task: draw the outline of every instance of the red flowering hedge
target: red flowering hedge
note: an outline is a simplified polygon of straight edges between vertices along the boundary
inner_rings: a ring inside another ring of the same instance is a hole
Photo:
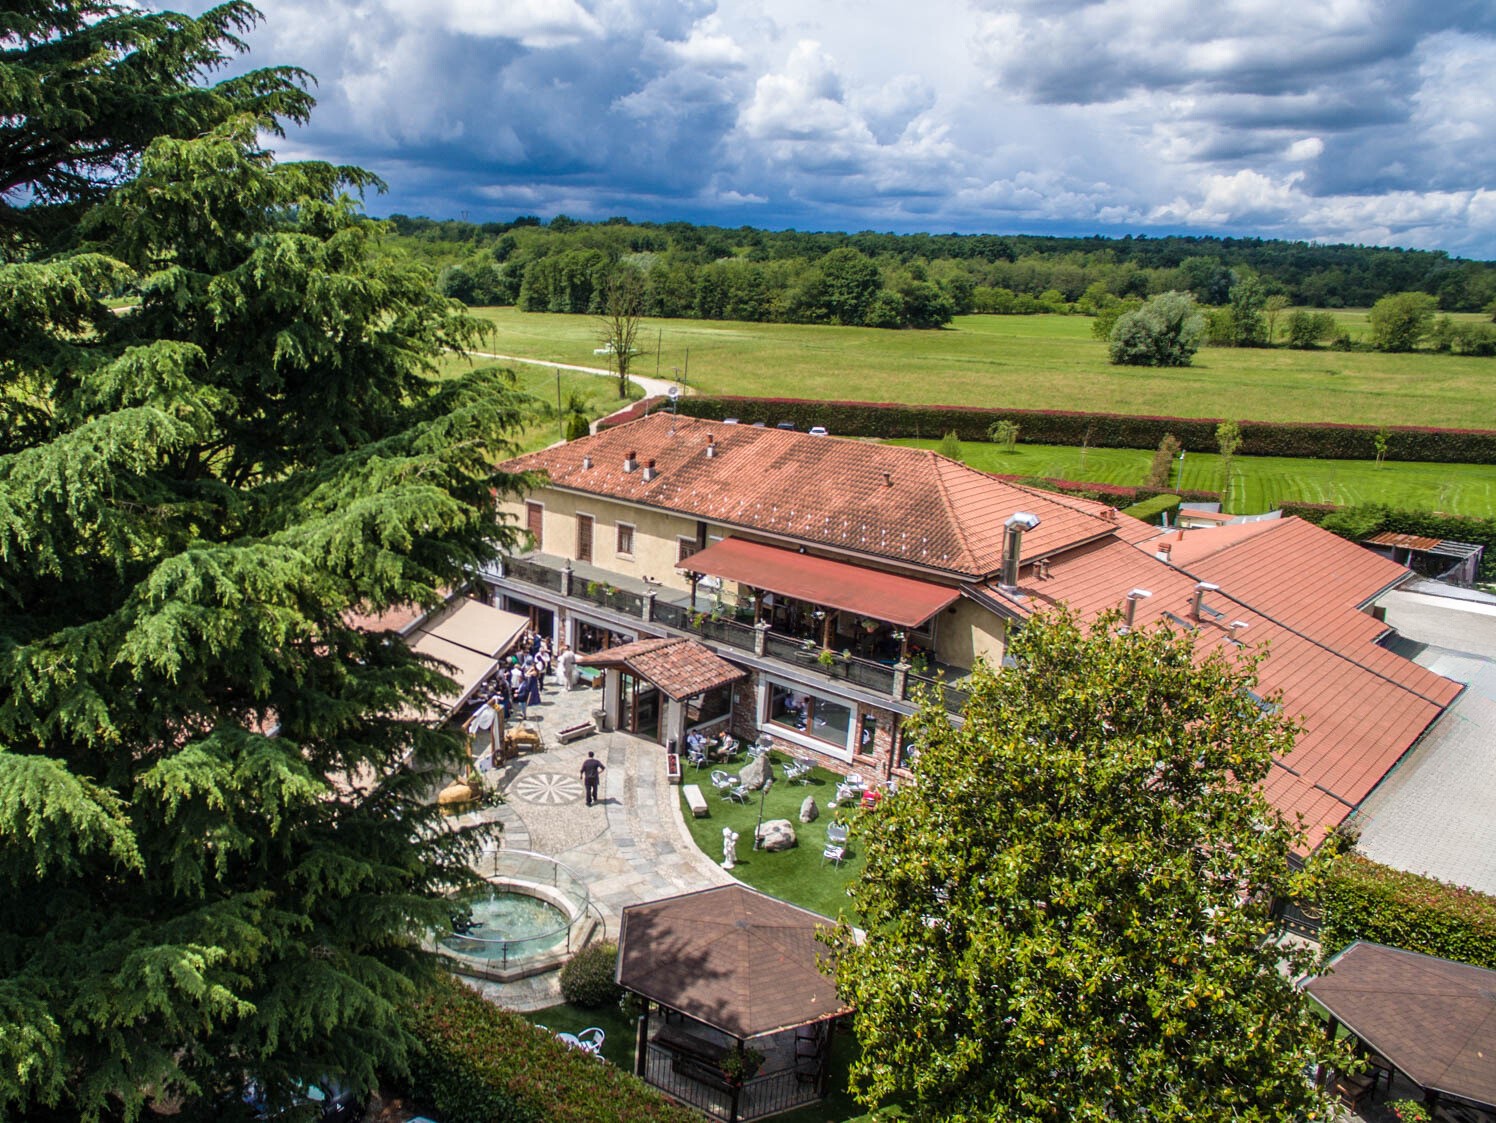
[[[656,395],[643,398],[618,411],[599,420],[596,427],[599,432],[643,417],[646,413],[659,411],[668,401],[665,397]]]
[[[551,1033],[537,1028],[520,1016],[491,1004],[470,989],[448,978],[435,985],[410,1015],[406,1024],[419,1045],[412,1063],[410,1095],[419,1103],[429,1104],[446,1123],[611,1123],[624,1119],[646,1123],[699,1123],[699,1116],[674,1104],[631,1074],[563,1044]]]
[[[1496,897],[1381,865],[1353,852],[1337,859],[1323,885],[1320,902],[1324,912],[1320,938],[1326,955],[1334,954],[1358,939],[1496,969]]]
[[[835,435],[885,438],[938,438],[953,430],[962,441],[986,441],[989,428],[1000,420],[1017,422],[1020,441],[1039,444],[1148,449],[1156,449],[1165,434],[1173,434],[1187,451],[1217,452],[1215,430],[1221,419],[1134,415],[1064,411],[724,396],[693,396],[681,398],[678,408],[682,414],[715,419],[738,417],[743,423],[792,421],[800,431],[819,424]],[[1377,426],[1328,423],[1284,423],[1241,420],[1242,455],[1344,459],[1374,459]],[[1496,431],[1398,426],[1388,427],[1388,460],[1466,463],[1496,463]]]

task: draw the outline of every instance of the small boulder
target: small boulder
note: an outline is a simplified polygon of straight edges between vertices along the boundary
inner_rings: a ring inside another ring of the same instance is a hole
[[[799,821],[803,824],[815,821],[819,816],[819,810],[816,802],[814,796],[806,796],[802,804],[799,814]]]
[[[785,850],[795,846],[797,840],[794,828],[789,820],[779,819],[764,822],[759,831],[760,849],[772,852]]]
[[[738,776],[739,781],[748,791],[755,791],[763,787],[766,782],[772,777],[772,766],[767,752],[753,760],[741,770]]]

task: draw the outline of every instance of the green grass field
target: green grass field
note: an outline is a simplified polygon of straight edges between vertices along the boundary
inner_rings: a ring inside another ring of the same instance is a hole
[[[719,797],[710,784],[708,770],[685,769],[684,784],[697,783],[711,807],[709,817],[694,818],[682,795],[680,802],[684,819],[698,847],[716,862],[722,859],[722,829],[729,826],[740,834],[735,875],[739,880],[762,891],[834,919],[851,908],[845,889],[861,872],[865,858],[856,838],[856,824],[862,812],[854,809],[844,812],[854,828],[846,859],[838,866],[822,861],[826,827],[833,813],[825,809],[826,801],[834,797],[837,777],[822,768],[812,771],[810,784],[787,783],[782,778],[783,754],[774,753],[776,782],[764,800],[764,820],[789,819],[796,829],[797,847],[775,853],[753,851],[752,844],[759,811],[759,798],[755,793],[745,806]],[[809,794],[821,805],[821,817],[809,824],[798,823],[800,804]],[[742,764],[726,767],[734,775],[741,770]]]
[[[1229,511],[1249,515],[1274,509],[1286,501],[1324,502],[1341,505],[1379,503],[1397,507],[1485,517],[1496,516],[1496,468],[1490,466],[1387,461],[1381,468],[1371,461],[1325,460],[1236,456],[1233,466]],[[981,471],[1136,486],[1144,483],[1153,454],[1145,450],[1102,449],[1020,444],[1013,455],[994,444],[962,442],[962,460]],[[1220,456],[1189,452],[1185,457],[1182,482],[1177,467],[1171,482],[1186,489],[1218,491],[1224,486]],[[940,442],[905,440],[888,443],[934,449]]]
[[[521,453],[545,447],[560,439],[560,428],[555,412],[557,405],[557,372],[553,369],[525,364],[506,364],[502,362],[453,354],[446,357],[439,365],[438,376],[450,375],[485,365],[509,366],[515,374],[517,388],[534,399],[534,418],[516,434],[513,441],[516,452]],[[587,414],[592,420],[612,412],[624,404],[617,396],[616,380],[578,372],[560,371],[560,402],[564,405],[573,393],[580,395],[587,404]],[[642,397],[642,390],[631,384],[630,401]]]
[[[1428,354],[1397,355],[1317,350],[1203,348],[1190,368],[1159,370],[1110,366],[1104,344],[1091,338],[1089,317],[1049,316],[959,316],[950,328],[935,332],[685,320],[647,320],[641,331],[635,374],[686,372],[690,387],[704,392],[765,396],[1070,409],[1265,420],[1325,421],[1496,428],[1496,360]],[[552,361],[597,365],[598,320],[591,316],[524,313],[508,307],[475,310],[498,329],[489,349]],[[1365,332],[1365,312],[1336,312],[1353,336]]]

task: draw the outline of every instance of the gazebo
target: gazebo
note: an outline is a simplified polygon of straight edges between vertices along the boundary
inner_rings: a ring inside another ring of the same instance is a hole
[[[1342,1024],[1361,1044],[1421,1088],[1428,1106],[1463,1103],[1487,1112],[1496,1111],[1496,971],[1414,952],[1357,941],[1329,960],[1325,973],[1306,982],[1303,989],[1329,1012],[1332,1036]]]
[[[756,1120],[815,1101],[826,1094],[831,1039],[837,1020],[851,1011],[836,995],[834,983],[817,962],[828,950],[816,938],[817,930],[833,926],[829,919],[737,883],[625,908],[621,921],[617,981],[627,990],[659,1006],[664,1015],[656,1019],[649,1011],[641,1018],[636,1050],[635,1073],[669,1095],[728,1123]],[[735,1071],[745,1052],[763,1057],[754,1072]]]

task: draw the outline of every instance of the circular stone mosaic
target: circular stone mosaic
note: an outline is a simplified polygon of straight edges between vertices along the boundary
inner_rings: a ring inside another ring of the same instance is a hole
[[[509,791],[512,796],[523,801],[543,805],[560,805],[578,801],[583,795],[582,783],[578,777],[555,773],[526,773],[519,778]]]

